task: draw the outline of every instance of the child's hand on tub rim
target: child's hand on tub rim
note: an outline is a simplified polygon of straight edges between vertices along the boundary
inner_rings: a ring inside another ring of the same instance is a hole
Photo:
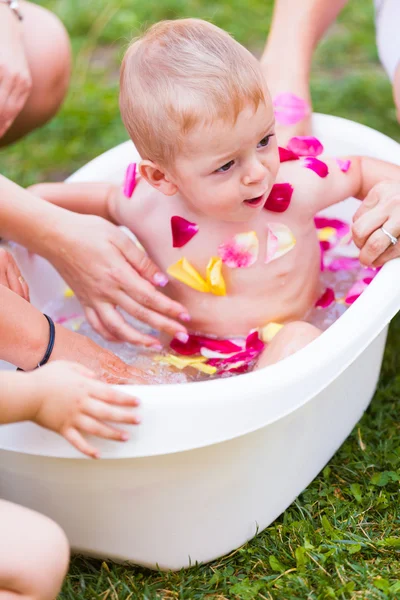
[[[139,406],[138,399],[97,380],[94,373],[81,365],[64,361],[56,361],[41,368],[26,374],[21,373],[19,377],[25,377],[32,393],[31,399],[33,411],[32,421],[61,435],[76,448],[81,452],[92,458],[99,458],[100,454],[98,450],[85,439],[82,434],[86,433],[100,437],[120,441],[127,441],[129,437],[128,431],[112,426],[109,422],[133,425],[140,424],[140,419],[133,409]]]
[[[0,248],[0,284],[3,285],[19,295],[21,297],[29,302],[29,289],[27,284],[23,277],[15,260],[11,254],[3,248]]]

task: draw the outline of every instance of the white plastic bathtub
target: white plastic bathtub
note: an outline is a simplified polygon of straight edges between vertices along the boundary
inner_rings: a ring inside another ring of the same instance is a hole
[[[85,459],[61,438],[30,423],[0,427],[0,496],[33,508],[50,516],[63,526],[74,549],[87,554],[154,567],[177,569],[198,562],[210,561],[235,549],[267,526],[286,509],[319,472],[350,433],[372,399],[380,370],[388,323],[400,307],[400,263],[399,259],[387,265],[355,304],[321,337],[299,353],[264,370],[229,379],[187,384],[142,387],[128,385],[127,390],[141,396],[143,424],[133,430],[129,443],[98,442],[103,458],[97,462]],[[315,130],[330,153],[365,153],[400,163],[400,147],[392,140],[366,127],[341,119],[323,115],[315,115]],[[18,258],[32,290],[32,297],[39,307],[53,295],[64,288],[64,283],[46,262],[19,249]],[[97,158],[73,176],[72,180],[122,180],[126,164],[137,156],[131,143],[125,143]],[[356,201],[349,200],[329,213],[349,218],[354,210]]]

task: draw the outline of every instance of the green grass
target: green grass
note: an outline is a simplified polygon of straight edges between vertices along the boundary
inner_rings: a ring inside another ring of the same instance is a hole
[[[400,598],[400,518],[398,504],[400,472],[399,402],[400,392],[400,359],[396,346],[400,333],[400,321],[398,317],[392,324],[378,390],[368,411],[346,442],[324,470],[285,513],[270,527],[232,555],[204,567],[195,567],[186,572],[166,574],[74,557],[61,595],[62,599],[195,599],[199,598],[232,599],[322,599],[337,598],[370,599]],[[233,33],[237,39],[259,54],[262,49],[272,10],[272,0],[145,0],[44,0],[40,3],[54,10],[64,21],[71,35],[75,60],[73,80],[68,98],[61,112],[52,122],[16,145],[0,152],[1,172],[25,186],[39,180],[61,179],[90,159],[126,138],[118,113],[117,89],[119,61],[129,39],[143,26],[159,19],[186,16],[207,18]],[[316,54],[312,79],[312,86],[315,110],[342,116],[362,122],[400,140],[400,128],[396,121],[389,83],[378,62],[374,41],[372,1],[352,0]]]

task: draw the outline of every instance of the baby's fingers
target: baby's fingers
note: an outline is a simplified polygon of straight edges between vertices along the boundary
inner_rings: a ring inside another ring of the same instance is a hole
[[[69,428],[63,435],[68,442],[72,445],[79,451],[91,458],[99,458],[100,454],[98,450],[88,443],[84,438],[77,430],[73,428]]]
[[[89,398],[85,403],[83,410],[84,410],[85,414],[99,421],[111,421],[117,423],[122,423],[135,425],[140,423],[140,419],[138,415],[134,414],[131,409],[123,408],[116,406],[111,406],[111,405],[93,398]]]
[[[99,381],[94,381],[91,387],[89,392],[92,397],[107,403],[116,405],[121,406],[125,406],[136,407],[140,405],[140,400],[130,394],[121,391]]]
[[[118,429],[100,422],[94,418],[87,415],[83,414],[76,420],[76,428],[83,432],[100,437],[107,439],[110,439],[118,441],[127,441],[129,438],[129,434],[125,431]]]

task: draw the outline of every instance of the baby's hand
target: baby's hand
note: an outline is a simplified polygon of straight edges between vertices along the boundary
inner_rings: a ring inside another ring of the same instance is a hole
[[[393,244],[387,234],[382,231],[382,227],[396,239],[400,234],[400,183],[393,181],[385,181],[379,183],[372,188],[353,217],[352,233],[354,241],[360,250],[360,260],[364,265],[378,267],[390,260],[400,256],[400,242]]]
[[[93,458],[99,458],[99,451],[86,441],[81,433],[87,433],[108,439],[127,441],[130,436],[127,432],[108,424],[109,420],[116,423],[139,424],[140,418],[129,408],[138,406],[139,402],[136,398],[114,389],[110,386],[95,379],[94,373],[81,365],[62,361],[56,361],[26,375],[31,377],[35,392],[35,404],[37,408],[33,421],[46,428],[55,431],[61,435],[81,452]]]
[[[16,262],[11,254],[3,248],[0,248],[0,285],[3,285],[11,290],[29,302],[29,289],[27,284],[23,278]]]

